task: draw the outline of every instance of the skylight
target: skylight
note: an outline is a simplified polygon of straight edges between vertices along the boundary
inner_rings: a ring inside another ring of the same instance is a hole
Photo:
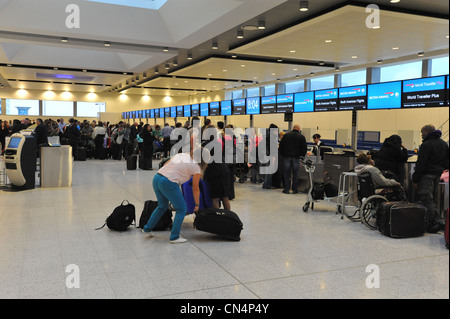
[[[103,3],[108,4],[125,6],[132,7],[148,9],[153,10],[158,10],[168,1],[166,0],[86,0],[86,1]]]

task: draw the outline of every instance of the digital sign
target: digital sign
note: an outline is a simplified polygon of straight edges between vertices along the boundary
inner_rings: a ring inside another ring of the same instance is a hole
[[[221,101],[220,105],[221,107],[221,115],[223,116],[227,116],[232,115],[232,104],[231,100],[226,100],[228,101]]]
[[[200,116],[209,116],[209,103],[202,103],[200,106]]]
[[[244,99],[236,99],[234,100],[233,101],[233,115],[242,115],[246,114],[246,100]]]
[[[191,105],[186,105],[182,108],[184,108],[184,117],[191,117]]]
[[[314,92],[306,92],[302,93],[298,93],[294,95],[294,112],[296,113],[309,112],[314,112]]]
[[[367,88],[366,84],[361,86],[357,86],[341,88],[339,90],[339,110],[363,110],[367,109]]]
[[[195,104],[191,105],[191,112],[192,110],[191,114],[193,117],[196,116],[200,116],[200,108],[199,104]]]
[[[260,114],[260,97],[253,97],[251,98],[247,98],[246,103],[247,101],[246,110],[246,114],[251,115]]]
[[[160,115],[161,109],[154,109],[155,118],[160,118]]]
[[[277,113],[281,113],[292,112],[294,111],[294,94],[286,94],[282,95],[278,95],[277,98]]]
[[[155,118],[155,110],[153,109],[150,110],[150,114],[149,118]]]
[[[184,106],[177,106],[176,113],[176,117],[184,117]]]
[[[445,76],[440,77],[437,77],[403,81],[402,108],[434,107],[439,107],[445,105]]]
[[[275,96],[264,96],[266,97],[261,97],[261,114],[266,114],[277,113],[277,97]]]
[[[316,91],[315,94],[315,111],[319,112],[326,111],[337,111],[338,109],[338,89],[328,89],[326,90]]]
[[[402,90],[402,81],[394,82],[376,84],[372,84],[368,86],[368,110],[387,109],[397,109],[401,108]]]
[[[219,116],[220,114],[220,103],[218,102],[211,102],[209,106],[210,108],[210,116]]]

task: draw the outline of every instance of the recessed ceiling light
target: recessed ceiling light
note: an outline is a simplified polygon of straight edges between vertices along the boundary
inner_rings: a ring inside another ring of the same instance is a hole
[[[352,59],[357,59],[359,57],[355,55],[356,56],[352,56]]]
[[[296,53],[296,50],[290,50],[290,53]]]
[[[169,48],[165,47],[164,49],[163,47],[163,52],[168,52],[169,50]]]
[[[323,66],[325,64],[322,60],[321,62],[320,60],[319,65]]]
[[[391,49],[395,50],[399,50],[399,47],[394,47]]]
[[[212,44],[212,48],[213,50],[217,50],[218,48],[218,43],[217,42],[213,42]]]
[[[333,41],[329,39],[324,41],[327,43],[331,43]]]
[[[300,11],[305,12],[309,10],[309,5],[308,1],[300,1]]]
[[[61,42],[66,43],[68,42],[68,38],[63,38],[62,37]]]
[[[258,22],[258,29],[263,30],[266,28],[265,21],[262,21],[262,20]]]
[[[419,52],[418,55],[420,57],[422,57],[426,54],[423,52]]]
[[[239,39],[243,39],[244,37],[244,32],[242,30],[238,30],[237,33],[237,38]]]
[[[382,64],[383,62],[383,60],[378,60],[377,62],[378,64]]]
[[[187,56],[187,60],[192,60],[193,58],[192,54],[188,54]]]
[[[109,42],[104,42],[104,46],[106,47],[110,47],[111,45],[111,43]]]
[[[390,0],[391,3],[398,3],[402,0]]]
[[[283,59],[279,58],[278,60],[277,58],[277,62],[283,62]]]

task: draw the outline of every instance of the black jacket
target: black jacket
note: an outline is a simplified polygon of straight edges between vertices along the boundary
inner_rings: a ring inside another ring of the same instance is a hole
[[[35,137],[37,146],[44,144],[48,144],[48,129],[46,125],[44,124],[40,124],[36,126],[36,127],[33,134]]]
[[[305,137],[298,131],[294,130],[285,134],[282,139],[280,143],[280,153],[283,158],[297,158],[304,157],[307,152],[307,143]]]
[[[384,143],[380,150],[377,154],[375,161],[375,166],[382,171],[390,171],[399,176],[400,170],[401,165],[407,162],[408,158],[408,153],[407,149],[401,148],[400,146],[396,146],[386,143]]]
[[[422,144],[419,149],[418,158],[413,176],[413,182],[418,183],[423,175],[429,175],[440,176],[444,170],[449,168],[449,148],[446,142],[441,139],[442,134],[440,131],[436,131],[429,134],[424,140]]]

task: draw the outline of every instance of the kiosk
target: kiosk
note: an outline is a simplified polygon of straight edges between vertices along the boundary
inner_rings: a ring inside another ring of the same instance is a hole
[[[6,148],[4,157],[5,161],[6,173],[11,183],[12,190],[25,190],[34,189],[36,181],[37,150],[36,141],[33,136],[26,136],[17,133],[12,135]]]

